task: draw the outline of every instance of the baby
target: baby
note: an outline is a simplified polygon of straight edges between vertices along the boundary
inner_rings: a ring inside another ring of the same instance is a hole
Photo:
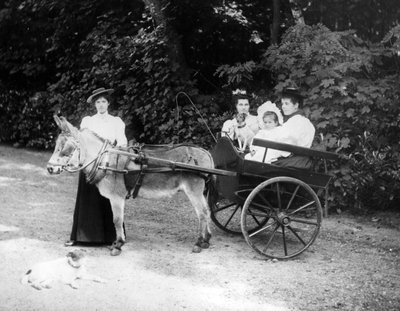
[[[264,134],[268,134],[268,132],[278,126],[279,126],[278,116],[277,116],[275,112],[271,111],[266,111],[263,115],[263,124],[264,126],[262,130],[260,130],[266,133]]]
[[[283,118],[281,113],[277,106],[269,101],[259,107],[258,112],[259,117],[260,121],[260,126],[261,130],[253,137],[256,138],[274,141],[279,141],[280,126],[283,122]],[[277,151],[273,149],[268,149],[259,146],[251,145],[250,150],[252,151],[244,157],[248,160],[269,163],[277,160],[278,156]]]

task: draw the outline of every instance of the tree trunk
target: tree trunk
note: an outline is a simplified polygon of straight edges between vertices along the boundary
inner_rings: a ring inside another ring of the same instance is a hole
[[[279,33],[280,25],[280,0],[273,0],[273,22],[271,28],[271,39],[270,43],[273,44],[278,44]]]
[[[168,23],[168,18],[165,13],[165,6],[163,6],[162,0],[143,0],[143,1],[150,12],[153,20],[156,25],[161,29],[168,45],[168,49],[169,57],[173,64],[177,66],[179,74],[183,74],[186,78],[189,72],[184,55],[182,45],[180,41],[180,37],[173,27]]]
[[[297,0],[289,0],[290,5],[292,13],[292,15],[297,24],[305,24],[304,17],[300,6]]]

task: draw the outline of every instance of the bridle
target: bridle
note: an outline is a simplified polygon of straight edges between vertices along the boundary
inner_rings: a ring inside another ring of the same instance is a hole
[[[56,166],[61,166],[62,169],[70,173],[74,173],[82,171],[90,165],[95,163],[90,171],[87,175],[87,181],[90,183],[94,181],[97,171],[99,165],[104,155],[107,151],[107,146],[111,143],[107,140],[104,140],[103,144],[101,148],[96,157],[84,164],[84,160],[81,156],[81,151],[80,142],[72,135],[69,133],[63,132],[59,135],[64,135],[73,146],[75,150],[67,156],[68,158],[65,164],[61,165],[58,163],[49,162],[48,164]],[[78,166],[73,166],[69,163],[75,152],[78,152]]]

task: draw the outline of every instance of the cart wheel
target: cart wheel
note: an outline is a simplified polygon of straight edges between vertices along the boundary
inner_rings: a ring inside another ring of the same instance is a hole
[[[246,241],[254,250],[263,255],[270,258],[284,259],[291,258],[298,255],[307,249],[314,241],[318,234],[320,228],[322,215],[322,210],[320,202],[316,194],[310,186],[300,180],[289,177],[275,177],[263,182],[254,189],[247,198],[244,204],[241,216],[241,228]],[[254,216],[261,217],[267,217],[269,220],[261,227],[256,230],[252,230],[251,222]]]
[[[216,226],[226,232],[237,235],[241,234],[241,227],[240,220],[242,209],[242,205],[236,203],[227,199],[221,199],[216,202],[210,203],[211,213],[211,217],[212,221],[216,224]]]
[[[212,195],[213,191],[208,191],[208,201],[211,211],[211,218],[217,227],[221,229],[226,232],[237,235],[242,234],[241,225],[241,215],[243,208],[243,204],[237,203],[228,199],[223,198],[219,198],[217,194]],[[248,222],[248,228],[250,233],[257,230],[267,223],[268,219],[264,216],[253,216]],[[238,201],[245,201],[239,197],[238,197]],[[249,189],[246,194],[250,193]]]

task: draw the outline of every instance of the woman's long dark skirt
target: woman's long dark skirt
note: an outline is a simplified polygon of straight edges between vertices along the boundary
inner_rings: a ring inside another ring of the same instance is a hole
[[[75,209],[73,219],[73,224],[70,239],[77,242],[105,244],[111,244],[116,238],[116,233],[113,221],[113,216],[110,201],[99,193],[98,189],[95,185],[87,184],[84,173],[80,173]]]

